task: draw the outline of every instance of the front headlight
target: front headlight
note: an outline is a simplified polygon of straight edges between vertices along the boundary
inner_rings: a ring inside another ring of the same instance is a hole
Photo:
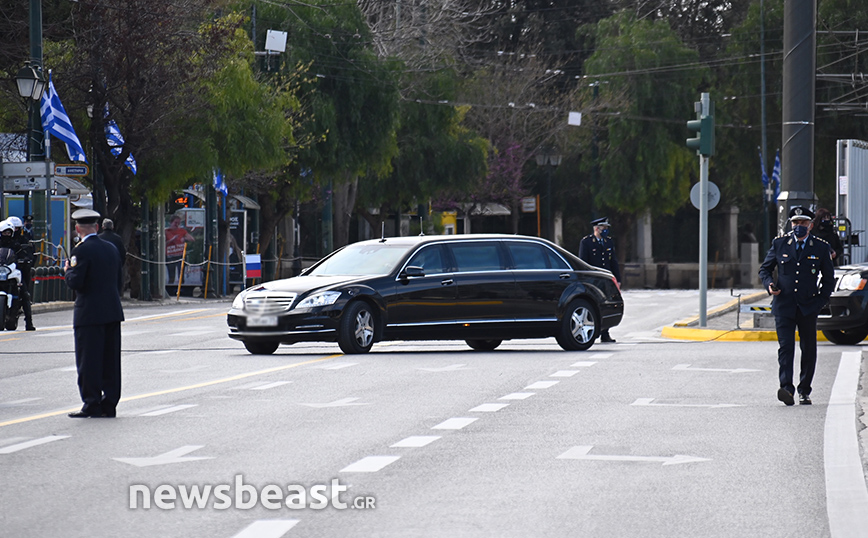
[[[244,302],[245,292],[240,292],[233,301],[232,306],[233,309],[242,310],[244,307]]]
[[[842,276],[839,282],[838,289],[852,291],[865,289],[866,279],[859,273],[850,273]]]
[[[9,267],[5,266],[0,266],[0,276],[5,277],[6,277],[11,273],[11,269]]]
[[[314,294],[306,298],[299,303],[296,308],[309,308],[326,306],[334,304],[341,295],[341,292],[333,291],[327,291]]]

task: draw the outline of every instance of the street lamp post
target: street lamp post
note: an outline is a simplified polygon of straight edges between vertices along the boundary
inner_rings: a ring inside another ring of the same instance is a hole
[[[35,156],[42,155],[44,161],[44,136],[41,130],[41,118],[39,110],[39,104],[47,84],[37,62],[29,62],[20,69],[15,77],[19,95],[28,101],[27,154],[27,161],[32,161]],[[36,193],[34,193],[35,235],[40,238],[44,232],[46,210],[36,204]],[[29,206],[29,192],[24,192],[24,198],[25,202],[24,213],[31,213]]]
[[[103,129],[102,122],[94,123],[94,105],[91,101],[87,106],[87,114],[91,120],[91,129],[93,145],[93,160],[92,164],[93,182],[94,186],[92,196],[93,209],[105,217],[107,216],[106,209],[106,200],[105,189],[103,179],[99,165],[99,149],[96,144]]]
[[[537,154],[535,157],[538,167],[547,166],[547,172],[546,219],[548,237],[551,241],[555,241],[553,225],[552,210],[552,191],[551,187],[553,171],[556,167],[560,165],[562,157],[560,154],[555,153],[554,149],[546,149]]]

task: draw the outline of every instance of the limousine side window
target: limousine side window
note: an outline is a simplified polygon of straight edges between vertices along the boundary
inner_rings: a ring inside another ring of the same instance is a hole
[[[465,272],[498,270],[502,268],[498,247],[496,243],[482,242],[463,242],[461,243],[454,243],[449,245],[456,263],[458,271]]]
[[[550,249],[538,244],[523,242],[508,242],[507,244],[515,265],[515,269],[522,270],[558,269],[559,270],[568,269],[568,266]]]
[[[415,266],[422,267],[426,275],[444,273],[448,272],[441,247],[437,245],[422,247],[410,260],[406,266]]]

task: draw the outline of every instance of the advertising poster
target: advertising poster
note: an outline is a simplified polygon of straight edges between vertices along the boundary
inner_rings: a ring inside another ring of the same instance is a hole
[[[200,286],[204,284],[206,267],[203,263],[205,259],[205,208],[182,208],[167,216],[165,227],[167,286],[177,286],[179,281],[181,262],[186,245],[186,253],[182,286]]]

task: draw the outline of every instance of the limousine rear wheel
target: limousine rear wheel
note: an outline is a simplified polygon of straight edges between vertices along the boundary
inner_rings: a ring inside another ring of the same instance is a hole
[[[465,341],[468,345],[468,346],[475,350],[480,351],[491,351],[497,348],[502,342],[502,340],[490,340],[470,339]]]
[[[583,299],[576,299],[567,306],[556,338],[558,343],[566,351],[583,351],[589,349],[598,335],[598,328],[599,322],[594,309],[590,303]]]
[[[362,301],[355,301],[348,305],[341,318],[338,340],[339,345],[342,351],[347,354],[357,354],[369,352],[375,340],[376,319],[371,306]]]

